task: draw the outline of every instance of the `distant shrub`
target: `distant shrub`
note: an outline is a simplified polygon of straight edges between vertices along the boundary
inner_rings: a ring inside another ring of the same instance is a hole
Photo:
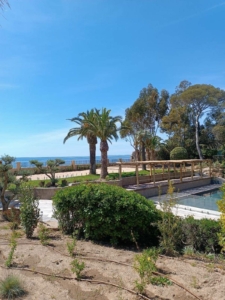
[[[170,159],[173,160],[187,159],[188,158],[188,154],[186,149],[182,147],[175,147],[170,153]]]
[[[195,251],[207,253],[219,253],[221,249],[221,247],[219,244],[219,239],[218,235],[220,231],[220,226],[219,222],[211,219],[206,219],[197,220],[192,217],[188,217],[183,220],[182,228],[183,234],[184,235],[183,240],[185,244],[191,246]]]
[[[169,160],[170,158],[170,153],[167,149],[162,147],[162,148],[159,149],[159,151],[157,151],[157,159],[160,160]]]
[[[53,198],[53,202],[55,210],[55,217],[58,219],[60,227],[64,233],[72,233],[79,231],[86,238],[97,240],[110,240],[111,244],[116,244],[120,242],[129,242],[134,241],[131,232],[138,243],[144,243],[150,245],[156,244],[158,240],[158,231],[156,227],[152,226],[158,219],[160,215],[153,203],[135,192],[129,192],[119,187],[107,185],[108,184],[83,184],[71,187],[58,191]]]
[[[62,179],[61,184],[62,187],[68,186],[68,181],[66,179]]]

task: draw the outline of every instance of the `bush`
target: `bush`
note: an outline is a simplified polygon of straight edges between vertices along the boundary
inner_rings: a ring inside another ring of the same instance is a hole
[[[61,184],[62,187],[68,186],[68,181],[66,179],[62,179]]]
[[[14,275],[8,275],[4,280],[0,281],[0,296],[3,298],[9,299],[13,299],[17,297],[19,297],[25,294],[25,292],[21,283],[18,277]]]
[[[173,160],[187,159],[188,158],[188,154],[186,149],[182,147],[175,147],[170,153],[170,159]]]
[[[25,231],[26,235],[27,238],[31,238],[34,230],[37,226],[40,215],[39,213],[40,211],[38,207],[38,201],[34,194],[32,187],[28,185],[22,185],[20,189],[19,196],[19,200],[21,204],[20,209],[20,214],[21,224],[23,227]]]
[[[185,244],[190,246],[196,251],[207,253],[220,253],[221,249],[221,245],[220,247],[219,242],[218,234],[220,231],[220,226],[219,222],[211,219],[206,219],[196,220],[192,217],[187,217],[187,218],[183,220],[182,229],[184,236],[183,240]]]
[[[120,187],[103,184],[83,184],[71,187],[58,191],[53,198],[53,202],[55,210],[55,217],[58,219],[60,227],[64,233],[73,233],[78,232],[84,235],[84,237],[96,240],[110,240],[111,244],[116,244],[120,242],[129,242],[133,241],[132,232],[136,241],[142,243],[153,245],[157,244],[158,229],[150,224],[157,221],[160,215],[153,203],[135,192],[129,192]]]

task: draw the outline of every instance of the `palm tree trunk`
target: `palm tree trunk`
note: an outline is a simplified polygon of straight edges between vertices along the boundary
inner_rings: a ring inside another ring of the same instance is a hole
[[[96,174],[96,151],[97,137],[95,135],[91,134],[90,133],[87,137],[87,139],[89,146],[90,163],[89,175],[90,174]]]
[[[101,159],[101,172],[100,177],[101,179],[105,179],[105,178],[108,174],[107,165],[108,167],[108,158],[107,153],[109,148],[108,145],[107,141],[101,141],[100,143]]]
[[[90,167],[89,174],[96,174],[96,144],[94,143],[95,144],[91,143],[93,144],[89,144],[90,158]]]

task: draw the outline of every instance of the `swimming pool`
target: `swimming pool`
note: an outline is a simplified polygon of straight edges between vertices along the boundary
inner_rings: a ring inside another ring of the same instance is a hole
[[[204,186],[190,189],[179,192],[175,192],[173,196],[175,203],[179,205],[178,206],[182,207],[186,210],[188,210],[188,206],[192,212],[194,208],[198,210],[198,211],[203,209],[204,210],[214,211],[217,215],[218,213],[218,209],[217,204],[216,202],[221,199],[222,199],[222,192],[220,191],[221,185],[222,184],[211,184]],[[151,197],[152,198],[148,198],[153,201],[156,205],[160,203],[161,202],[167,201],[170,199],[170,195],[164,194],[163,195]]]
[[[221,199],[222,199],[222,192],[218,189],[214,190],[200,193],[193,195],[188,195],[180,197],[178,197],[177,204],[179,204],[187,206],[191,206],[204,209],[213,210],[218,211],[218,207],[216,202]]]

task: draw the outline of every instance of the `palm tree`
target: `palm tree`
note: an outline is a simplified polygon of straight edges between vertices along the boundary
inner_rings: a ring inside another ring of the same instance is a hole
[[[117,133],[120,129],[117,126],[116,122],[122,123],[122,117],[120,116],[113,117],[111,116],[110,115],[111,110],[107,110],[106,108],[102,108],[101,113],[100,110],[95,109],[95,116],[92,120],[88,119],[86,127],[86,132],[92,133],[94,135],[100,139],[101,163],[101,171],[100,178],[103,179],[107,176],[108,173],[107,168],[108,162],[108,158],[107,153],[109,148],[108,143],[109,142],[113,139],[113,137],[116,141],[119,137]]]
[[[96,174],[96,151],[97,137],[91,132],[87,130],[89,125],[88,126],[89,122],[93,122],[95,116],[95,112],[92,108],[90,111],[79,113],[77,117],[70,119],[69,120],[78,124],[80,126],[75,128],[70,129],[66,137],[65,137],[63,142],[65,143],[69,138],[74,136],[78,136],[78,140],[82,140],[84,137],[87,138],[87,141],[89,145],[90,161],[90,174]]]

